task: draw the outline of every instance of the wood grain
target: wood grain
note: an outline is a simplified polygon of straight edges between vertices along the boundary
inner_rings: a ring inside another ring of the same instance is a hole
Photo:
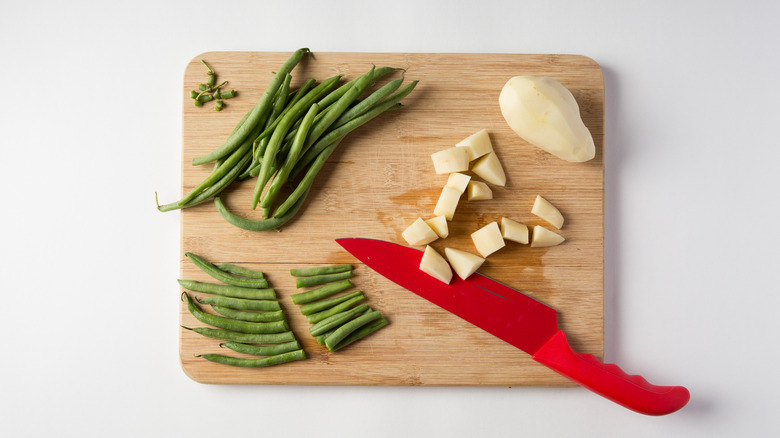
[[[430,217],[446,176],[434,174],[430,154],[450,146],[480,129],[486,128],[509,177],[506,187],[494,187],[494,200],[469,203],[463,199],[450,226],[450,238],[432,243],[440,251],[446,246],[474,252],[469,233],[504,215],[530,225],[543,223],[529,212],[537,194],[544,196],[560,209],[567,221],[561,232],[567,242],[554,248],[534,248],[512,243],[488,258],[481,271],[558,309],[560,325],[577,351],[603,357],[603,201],[604,90],[601,69],[592,59],[578,55],[317,53],[294,70],[294,86],[311,76],[320,80],[340,72],[348,80],[368,70],[372,64],[406,68],[406,79],[421,81],[401,110],[387,113],[349,135],[325,166],[300,214],[279,232],[249,232],[231,226],[220,217],[211,201],[181,212],[181,278],[212,281],[189,262],[183,252],[194,252],[216,263],[230,262],[264,271],[276,289],[293,330],[308,354],[307,360],[264,369],[242,369],[211,363],[194,355],[211,352],[225,352],[215,341],[182,329],[180,335],[180,360],[185,373],[197,382],[233,384],[376,385],[570,386],[571,382],[532,360],[528,355],[388,281],[361,264],[333,241],[340,237],[370,237],[402,243],[401,233],[417,216]],[[275,70],[290,53],[212,52],[196,56],[186,67],[182,89],[183,117],[182,193],[187,192],[211,172],[211,165],[191,167],[192,159],[219,146],[246,111],[256,103]],[[496,99],[504,83],[515,75],[544,75],[556,78],[573,92],[596,143],[596,158],[586,163],[569,164],[527,144],[510,130],[501,115]],[[288,298],[298,291],[288,269],[331,263],[352,263],[355,268],[354,284],[368,296],[368,304],[386,314],[391,324],[370,337],[331,355],[308,335],[308,324]],[[188,93],[207,77],[200,59],[205,59],[238,95],[218,114],[211,105],[195,108]],[[225,205],[238,214],[257,219],[260,213],[249,208],[254,179],[224,192]],[[181,306],[180,324],[191,327],[201,325]]]

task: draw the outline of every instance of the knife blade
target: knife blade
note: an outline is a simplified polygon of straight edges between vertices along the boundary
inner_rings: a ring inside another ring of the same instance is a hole
[[[615,365],[602,363],[592,355],[578,353],[571,349],[563,331],[558,328],[556,310],[512,288],[476,272],[464,281],[456,275],[448,285],[421,271],[419,267],[423,252],[413,248],[382,240],[361,238],[342,238],[335,240],[349,253],[386,278],[531,355],[534,360],[550,368],[590,390],[629,409],[648,415],[665,415],[683,408],[690,399],[690,392],[682,386],[656,386],[637,375],[629,375]]]

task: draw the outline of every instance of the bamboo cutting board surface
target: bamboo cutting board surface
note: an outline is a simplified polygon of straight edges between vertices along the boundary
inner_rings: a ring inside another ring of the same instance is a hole
[[[559,208],[567,221],[561,231],[567,242],[553,248],[535,248],[511,242],[487,259],[480,271],[559,310],[559,323],[576,351],[603,357],[603,203],[604,88],[601,68],[589,58],[573,55],[316,53],[293,70],[293,87],[310,77],[320,80],[342,73],[347,81],[369,70],[372,64],[405,68],[405,81],[421,81],[399,110],[385,113],[347,136],[320,173],[302,211],[279,231],[253,232],[237,229],[223,220],[211,201],[181,212],[181,278],[217,283],[190,263],[183,253],[191,251],[215,263],[229,262],[264,271],[277,292],[293,331],[308,355],[308,359],[269,368],[246,369],[211,363],[194,355],[206,353],[231,354],[216,341],[181,328],[180,357],[185,374],[201,383],[250,384],[346,385],[572,386],[571,382],[532,360],[530,356],[387,280],[360,263],[333,241],[341,237],[368,237],[403,243],[401,232],[418,217],[430,218],[447,175],[435,175],[430,154],[451,146],[479,129],[487,129],[508,177],[506,187],[493,187],[493,200],[472,202],[462,198],[450,227],[450,237],[431,243],[441,253],[446,246],[475,252],[469,233],[505,215],[531,226],[544,224],[530,213],[536,195],[542,195]],[[273,74],[291,53],[211,52],[196,56],[186,67],[183,84],[183,118],[182,193],[186,193],[211,172],[212,164],[192,167],[191,160],[219,146],[245,113],[256,103]],[[519,75],[553,76],[572,91],[596,143],[596,158],[586,163],[567,163],[526,143],[512,132],[499,112],[498,95],[508,78]],[[289,269],[350,262],[355,269],[354,285],[367,295],[367,304],[385,314],[391,325],[335,353],[330,353],[308,334],[308,323],[288,297],[298,291]],[[207,78],[203,58],[239,95],[228,101],[222,113],[213,111],[213,102],[196,109],[188,93]],[[249,207],[254,178],[223,192],[223,200],[231,211],[258,220],[260,214]],[[179,319],[183,327],[203,326],[181,306]]]

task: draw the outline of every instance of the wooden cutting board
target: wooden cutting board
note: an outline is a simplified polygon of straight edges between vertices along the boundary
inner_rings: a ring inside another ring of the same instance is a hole
[[[434,174],[430,154],[449,147],[480,129],[487,129],[508,176],[506,187],[493,187],[493,200],[472,202],[462,199],[450,227],[450,237],[432,244],[438,251],[450,247],[475,252],[469,233],[504,215],[529,225],[544,224],[529,212],[537,194],[545,197],[560,209],[567,221],[561,231],[567,242],[553,248],[535,248],[511,242],[487,259],[480,271],[558,309],[560,325],[577,351],[603,357],[603,251],[604,233],[603,204],[604,89],[601,69],[591,58],[573,55],[316,53],[293,70],[294,86],[311,77],[321,80],[340,73],[350,80],[375,65],[405,68],[406,81],[421,81],[400,110],[386,113],[349,135],[325,165],[302,211],[279,231],[251,232],[239,229],[222,220],[211,201],[181,212],[181,278],[215,282],[191,264],[183,253],[194,252],[215,263],[229,262],[264,271],[278,294],[292,328],[307,353],[308,359],[271,368],[245,369],[211,363],[194,355],[212,352],[226,354],[219,342],[182,329],[180,333],[180,358],[185,373],[197,382],[233,384],[361,385],[569,386],[573,383],[532,360],[530,356],[385,279],[360,263],[333,241],[341,237],[368,237],[403,243],[401,232],[418,217],[430,217],[447,176]],[[290,53],[212,52],[196,56],[186,67],[182,89],[183,115],[182,193],[187,192],[211,172],[212,165],[192,167],[191,160],[219,146],[244,114],[257,102],[275,70],[287,59]],[[595,141],[596,159],[578,164],[565,162],[529,145],[512,132],[501,115],[497,100],[504,82],[515,75],[544,75],[556,78],[573,92]],[[309,325],[288,297],[297,291],[289,269],[343,263],[353,263],[355,288],[365,291],[370,306],[384,313],[391,325],[337,353],[330,353],[307,334]],[[215,112],[211,103],[196,109],[189,93],[208,77],[200,59],[206,60],[239,96],[228,101],[223,112]],[[260,213],[249,208],[253,179],[224,192],[223,200],[234,213],[257,219]],[[181,326],[203,326],[180,306]]]

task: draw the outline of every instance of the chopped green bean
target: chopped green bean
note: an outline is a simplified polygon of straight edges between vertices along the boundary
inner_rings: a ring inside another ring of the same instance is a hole
[[[313,302],[330,296],[343,291],[351,287],[352,287],[352,282],[346,278],[345,280],[324,285],[312,290],[291,295],[290,297],[294,304],[299,305]]]
[[[361,301],[365,298],[361,293],[361,295],[349,299],[338,304],[331,308],[323,310],[322,311],[307,315],[307,319],[310,324],[314,324],[318,323],[323,320],[334,315],[350,309],[354,305]]]
[[[271,356],[296,350],[300,350],[302,345],[297,341],[292,341],[290,342],[273,345],[261,345],[263,346],[252,345],[235,342],[226,342],[219,345],[237,352],[250,355],[259,356]]]
[[[252,322],[268,322],[284,320],[285,316],[283,310],[273,311],[256,312],[254,311],[245,311],[233,309],[216,305],[211,305],[215,312],[226,317],[238,320]]]
[[[219,99],[229,99],[235,97],[237,91],[233,90],[229,90],[229,91],[220,92],[215,96]]]
[[[296,286],[297,288],[321,285],[327,283],[351,278],[353,274],[351,270],[347,271],[329,274],[316,275],[305,277],[300,277],[296,278]]]
[[[341,325],[325,339],[325,344],[328,349],[332,351],[343,339],[360,328],[382,317],[381,313],[377,311],[372,311],[357,317]]]
[[[218,100],[215,105],[215,111],[221,111],[224,105],[223,101],[222,100]]]
[[[221,295],[228,297],[249,299],[268,300],[272,300],[277,298],[275,290],[271,288],[250,288],[237,286],[216,284],[201,282],[190,280],[185,280],[179,279],[178,282],[182,287],[191,291]]]
[[[196,99],[199,95],[199,93],[197,91],[193,90],[190,92],[190,96],[192,99]]]
[[[327,299],[323,299],[299,306],[300,312],[304,315],[311,315],[328,309],[339,304],[356,297],[364,297],[362,291],[357,290],[338,297]]]
[[[237,332],[229,330],[207,327],[197,327],[191,328],[182,326],[185,330],[190,330],[203,336],[215,339],[253,344],[272,344],[292,341],[296,340],[293,331],[288,331],[279,333],[259,334],[250,334]]]
[[[186,298],[188,309],[195,318],[204,323],[215,327],[240,333],[255,334],[279,333],[290,330],[286,320],[258,323],[237,320],[204,312],[192,299],[187,293],[181,294]]]
[[[353,308],[331,316],[313,325],[309,329],[311,335],[316,336],[326,332],[336,327],[340,326],[346,322],[354,318],[367,310],[369,306],[362,304]]]
[[[251,278],[262,279],[266,278],[263,272],[254,270],[247,268],[228,263],[224,263],[222,264],[216,265],[217,268],[228,273],[241,276]]]
[[[353,332],[336,345],[331,351],[337,351],[356,341],[361,339],[389,324],[389,321],[383,315],[380,319],[368,324]]]
[[[236,298],[217,296],[205,296],[198,298],[198,302],[205,304],[209,304],[240,310],[263,311],[276,311],[281,310],[281,307],[277,300],[260,300]]]
[[[229,285],[253,288],[267,288],[269,283],[264,279],[259,279],[243,278],[228,274],[220,270],[213,264],[207,261],[201,257],[192,253],[188,252],[184,254],[198,267],[209,275],[218,280]]]
[[[298,277],[302,277],[325,274],[338,273],[352,270],[352,265],[348,264],[337,265],[325,266],[302,269],[290,269],[290,275]]]
[[[293,361],[305,359],[306,355],[303,349],[302,349],[280,354],[259,359],[252,359],[238,358],[217,354],[208,354],[198,355],[195,357],[201,357],[207,360],[218,363],[228,365],[242,367],[264,367],[276,365]]]

